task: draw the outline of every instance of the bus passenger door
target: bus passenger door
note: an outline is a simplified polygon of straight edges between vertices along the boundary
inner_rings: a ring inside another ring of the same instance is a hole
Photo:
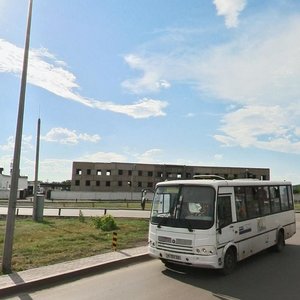
[[[233,242],[235,233],[234,232],[235,228],[233,223],[232,216],[231,195],[220,195],[218,196],[217,205],[217,214],[218,218],[217,229],[217,238],[218,246],[224,246],[229,242]]]

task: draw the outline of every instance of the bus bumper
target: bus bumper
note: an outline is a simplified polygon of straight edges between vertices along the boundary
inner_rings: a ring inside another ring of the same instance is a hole
[[[207,256],[201,255],[196,255],[181,253],[177,253],[158,249],[151,247],[149,247],[149,255],[152,257],[161,259],[164,262],[169,261],[167,262],[171,262],[175,264],[188,265],[201,268],[210,268],[217,269],[222,267],[217,255],[211,255]]]

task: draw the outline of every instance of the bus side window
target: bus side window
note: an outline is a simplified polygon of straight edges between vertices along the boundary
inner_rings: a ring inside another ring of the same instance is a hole
[[[236,187],[234,188],[235,194],[235,200],[236,210],[237,220],[240,221],[247,219],[246,200],[245,191],[245,187]]]
[[[260,211],[259,206],[257,195],[257,188],[253,187],[246,187],[246,203],[248,218],[255,218],[259,216],[260,215]]]
[[[279,191],[279,187],[277,186],[271,186],[270,188],[270,192],[271,208],[271,212],[274,213],[279,212],[281,209],[280,204]]]
[[[220,196],[218,199],[218,211],[219,227],[222,228],[232,223],[232,219],[231,202],[231,197],[229,196]]]
[[[289,205],[289,209],[294,209],[293,196],[291,186],[287,186],[288,191]]]
[[[258,187],[257,194],[257,196],[256,194],[258,200],[262,215],[266,215],[270,214],[270,207],[269,192],[268,187],[264,186],[265,187]]]
[[[283,210],[287,210],[289,209],[288,194],[287,186],[279,186],[280,195],[281,205],[281,209]]]

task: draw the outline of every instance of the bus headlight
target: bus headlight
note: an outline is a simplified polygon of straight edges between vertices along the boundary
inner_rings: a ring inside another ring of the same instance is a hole
[[[202,247],[198,247],[194,250],[196,250],[196,254],[206,256],[214,255],[216,254],[216,250],[214,246],[200,246]]]
[[[155,249],[156,245],[155,241],[151,240],[149,240],[149,243],[150,247],[154,247]]]

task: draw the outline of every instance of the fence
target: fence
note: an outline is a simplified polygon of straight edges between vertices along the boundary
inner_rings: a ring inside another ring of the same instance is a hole
[[[51,191],[51,194],[50,199],[53,200],[106,200],[111,201],[116,200],[137,201],[141,201],[142,196],[140,192],[89,192],[84,192],[62,191]],[[153,194],[148,192],[147,197],[148,200],[152,200],[153,196]]]

